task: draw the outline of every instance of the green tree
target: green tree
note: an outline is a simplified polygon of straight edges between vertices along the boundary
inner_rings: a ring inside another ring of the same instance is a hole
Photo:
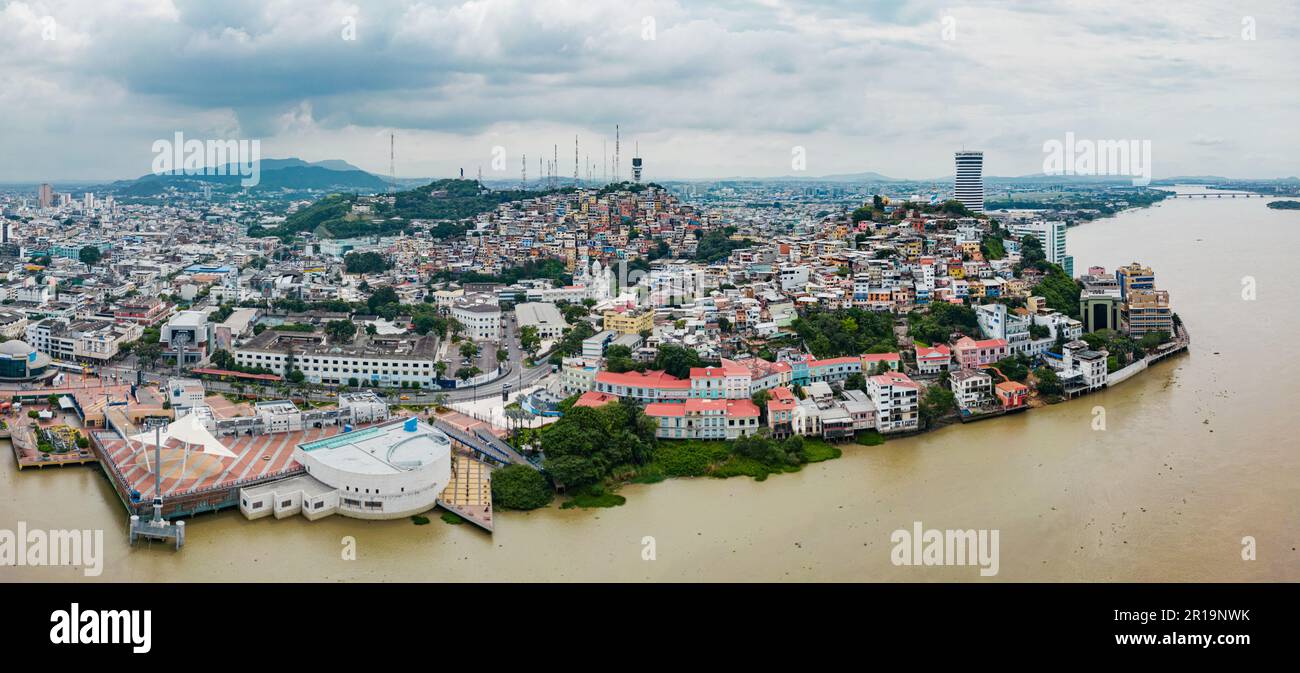
[[[380,273],[391,268],[386,258],[378,252],[349,252],[344,259],[347,273],[361,274]]]
[[[336,343],[350,343],[355,336],[357,329],[355,324],[350,320],[330,320],[324,327],[324,331],[330,341]]]
[[[1010,379],[1023,382],[1029,373],[1028,361],[1020,356],[1011,356],[998,361],[994,366]]]
[[[514,464],[496,470],[492,473],[491,486],[493,502],[498,507],[515,510],[531,510],[544,507],[550,503],[553,497],[553,489],[545,476],[538,471],[526,465]]]
[[[1055,371],[1046,367],[1040,367],[1034,370],[1034,376],[1037,381],[1036,388],[1041,395],[1048,396],[1055,396],[1063,393],[1063,388]]]
[[[102,254],[98,247],[93,245],[85,245],[79,251],[79,260],[88,267],[94,266],[101,260]]]
[[[394,289],[386,286],[373,292],[367,300],[367,307],[373,313],[379,313],[380,307],[400,303],[400,299]]]
[[[928,427],[930,423],[955,409],[955,395],[949,390],[940,385],[935,385],[928,388],[919,403],[919,413],[923,426]]]
[[[794,321],[792,327],[797,335],[806,343],[808,348],[816,357],[825,358],[895,351],[897,347],[892,318],[888,315],[866,311],[858,308],[850,308],[833,311],[811,310]]]
[[[665,344],[659,347],[652,367],[657,370],[662,370],[678,378],[687,378],[691,368],[707,366],[705,362],[701,359],[697,351],[692,348],[671,344]]]

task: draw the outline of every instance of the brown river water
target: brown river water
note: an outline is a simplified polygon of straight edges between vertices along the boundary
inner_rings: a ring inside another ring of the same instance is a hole
[[[246,521],[236,510],[192,519],[184,549],[128,545],[124,510],[97,466],[17,471],[7,450],[0,462],[0,528],[104,528],[104,574],[88,579],[76,568],[0,567],[0,581],[781,581],[1300,581],[1300,384],[1300,363],[1291,338],[1300,332],[1300,294],[1293,280],[1295,250],[1300,250],[1300,212],[1267,210],[1263,199],[1177,200],[1070,229],[1068,245],[1078,273],[1093,265],[1114,266],[1137,260],[1151,265],[1193,335],[1192,349],[1101,393],[1054,406],[869,447],[846,447],[844,457],[759,483],[745,478],[676,480],[622,489],[629,502],[613,509],[498,513],[495,536],[463,524],[357,521],[336,516],[312,523],[300,517]],[[998,529],[999,573],[986,579],[972,566],[894,566],[890,559],[892,531],[911,528],[915,520],[928,529]],[[1242,282],[1249,275],[1256,280],[1257,300],[1242,300]],[[1257,559],[1242,560],[1244,536],[1255,538]],[[343,560],[344,538],[355,538],[356,560]],[[1105,430],[1092,429],[1096,406],[1105,408]],[[653,559],[645,559],[646,537],[653,538]]]

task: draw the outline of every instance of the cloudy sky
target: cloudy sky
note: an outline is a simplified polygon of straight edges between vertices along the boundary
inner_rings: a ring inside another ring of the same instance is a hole
[[[834,174],[867,171],[911,179],[950,175],[954,149],[984,149],[987,175],[1018,175],[1042,172],[1044,142],[1072,132],[1079,138],[1151,140],[1154,176],[1206,174],[1264,178],[1300,174],[1300,4],[1293,0],[1136,2],[1121,0],[944,2],[859,0],[484,0],[466,2],[229,0],[0,0],[0,181],[128,178],[149,172],[154,141],[180,131],[190,138],[258,138],[264,157],[338,158],[386,174],[389,132],[397,133],[397,174],[435,177],[482,169],[485,177],[518,177],[521,155],[528,155],[530,178],[558,143],[562,175],[573,175],[573,136],[600,173],[602,140],[613,153],[614,125],[623,128],[625,175],[633,143],[639,141],[648,179]],[[806,170],[791,170],[794,148],[802,148]],[[499,147],[507,166],[494,173],[493,150]]]

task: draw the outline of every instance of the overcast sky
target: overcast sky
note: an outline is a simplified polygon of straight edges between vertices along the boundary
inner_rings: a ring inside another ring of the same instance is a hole
[[[263,156],[346,160],[373,172],[388,173],[388,133],[397,133],[397,175],[409,177],[483,173],[485,177],[515,178],[526,153],[530,180],[558,143],[562,175],[572,176],[575,133],[583,153],[599,166],[603,140],[612,156],[615,123],[622,125],[625,176],[634,144],[639,141],[648,179],[835,174],[868,171],[909,179],[951,175],[953,150],[984,149],[987,175],[1018,175],[1042,172],[1044,142],[1072,132],[1079,138],[1151,140],[1153,175],[1290,176],[1300,174],[1300,4],[1292,0],[1245,2],[1082,0],[1075,2],[885,2],[874,0],[482,0],[469,2],[218,0],[103,0],[0,2],[0,181],[122,178],[149,173],[156,138],[261,138]],[[492,171],[493,147],[503,147],[506,170]],[[806,170],[792,170],[792,150],[803,147]]]

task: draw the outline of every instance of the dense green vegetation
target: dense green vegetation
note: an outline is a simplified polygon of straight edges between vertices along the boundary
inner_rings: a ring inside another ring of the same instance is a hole
[[[383,202],[376,203],[370,214],[353,214],[350,210],[359,197],[355,194],[332,194],[288,216],[281,225],[271,228],[254,225],[247,230],[250,236],[277,236],[286,241],[298,233],[309,232],[328,238],[347,238],[365,235],[394,235],[411,227],[410,221],[415,219],[439,221],[429,230],[432,238],[446,238],[462,234],[467,227],[459,222],[491,210],[501,204],[551,193],[519,190],[490,190],[473,180],[443,179],[418,188],[396,193],[393,206]]]
[[[655,447],[654,421],[646,416],[635,402],[626,399],[599,407],[572,407],[556,422],[546,427],[538,436],[546,458],[542,466],[556,483],[568,489],[578,489],[603,482],[622,466],[640,466],[652,461]]]
[[[602,485],[597,484],[586,487],[571,494],[570,499],[561,505],[561,509],[582,508],[604,508],[620,506],[626,503],[625,497],[609,491]]]
[[[388,270],[391,266],[383,255],[377,252],[350,252],[344,257],[347,273],[363,274],[378,273]]]
[[[802,339],[814,356],[825,358],[874,353],[892,352],[898,350],[891,316],[855,308],[847,308],[834,311],[812,310],[793,321],[792,326],[798,336]]]
[[[544,507],[550,503],[553,497],[553,491],[550,483],[544,475],[529,466],[516,464],[497,469],[492,473],[491,488],[494,506],[516,510],[530,510]]]
[[[1015,381],[1024,382],[1029,372],[1030,359],[1022,355],[1017,355],[1002,359],[994,365],[1002,374]]]
[[[998,260],[1006,257],[1006,252],[1000,236],[994,235],[985,235],[981,242],[981,251],[986,260]]]
[[[1281,200],[1277,201],[1268,202],[1267,207],[1272,209],[1291,210],[1300,210],[1300,201],[1288,200]]]
[[[979,336],[978,323],[974,309],[967,306],[938,302],[930,304],[926,312],[913,311],[908,314],[909,334],[913,339],[932,344],[946,343],[953,332],[974,336]]]
[[[1075,280],[1071,278],[1058,265],[1050,264],[1048,272],[1032,290],[1032,294],[1044,297],[1047,305],[1051,308],[1071,317],[1079,318],[1079,299],[1081,287]]]
[[[722,229],[714,229],[709,231],[698,241],[695,256],[696,261],[707,263],[713,263],[727,258],[733,250],[746,247],[752,244],[746,241],[733,240],[729,237],[736,232],[734,227],[727,227]]]
[[[670,477],[704,477],[726,478],[736,476],[748,476],[760,481],[772,474],[798,471],[803,465],[838,458],[843,454],[840,449],[820,439],[795,436],[784,439],[772,439],[764,433],[740,438],[731,442],[716,440],[661,440],[654,461],[641,469],[633,480],[642,483],[651,483]]]
[[[468,283],[498,283],[510,285],[526,279],[550,279],[562,285],[572,283],[572,275],[568,273],[563,261],[551,258],[537,260],[528,260],[522,265],[504,269],[500,275],[493,275],[476,272],[466,272],[456,276],[448,272],[442,272],[436,277],[448,280],[453,279]]]
[[[935,420],[954,411],[956,407],[955,396],[950,390],[940,385],[934,385],[927,388],[919,403],[919,413],[922,427],[927,427]]]
[[[1061,395],[1064,391],[1058,376],[1055,371],[1047,367],[1040,367],[1034,370],[1034,376],[1037,381],[1036,388],[1040,395],[1051,397]]]
[[[539,192],[524,190],[490,190],[474,180],[458,179],[442,179],[421,187],[397,193],[392,211],[380,211],[406,219],[457,220],[467,219],[488,211],[503,203],[531,198],[551,193],[573,191],[568,189]]]

